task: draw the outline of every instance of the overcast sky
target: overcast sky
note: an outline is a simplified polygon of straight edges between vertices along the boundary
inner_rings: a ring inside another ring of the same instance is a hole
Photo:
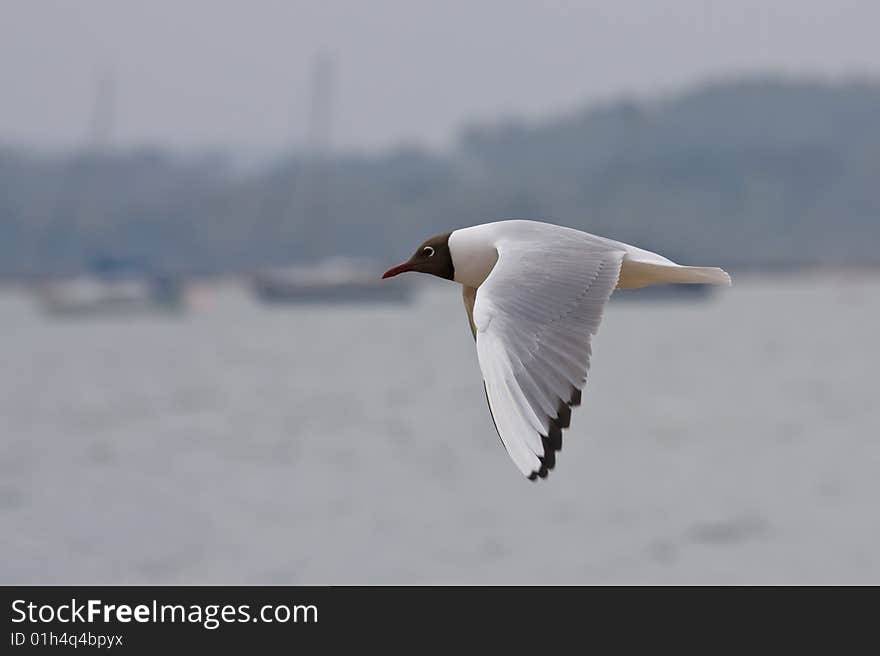
[[[80,144],[85,138],[100,71],[113,71],[117,89],[112,136],[114,144],[161,143],[183,149],[221,146],[260,152],[302,142],[306,133],[310,68],[317,52],[332,53],[337,66],[331,139],[336,147],[365,148],[408,142],[448,144],[464,120],[508,115],[541,116],[626,93],[650,95],[680,88],[701,79],[755,71],[777,71],[828,76],[880,74],[880,3],[876,0],[768,0],[544,1],[484,0],[422,2],[415,0],[314,1],[269,0],[0,0],[0,140],[56,148]]]

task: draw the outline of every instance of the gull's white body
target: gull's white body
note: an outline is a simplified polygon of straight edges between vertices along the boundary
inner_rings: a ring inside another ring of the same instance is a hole
[[[490,410],[504,446],[521,472],[531,478],[545,476],[555,461],[555,452],[561,448],[561,429],[568,426],[569,407],[578,404],[590,364],[591,337],[597,332],[607,300],[616,287],[634,288],[652,284],[677,283],[731,284],[729,276],[719,268],[681,266],[653,252],[572,229],[534,221],[514,220],[479,225],[454,231],[448,241],[456,281],[463,285],[465,302],[474,334]]]

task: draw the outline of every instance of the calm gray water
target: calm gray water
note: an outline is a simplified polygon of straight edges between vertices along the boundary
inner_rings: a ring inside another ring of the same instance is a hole
[[[587,391],[551,478],[533,485],[520,476],[495,437],[457,287],[437,283],[413,307],[301,307],[267,311],[237,293],[222,294],[211,308],[179,319],[51,321],[34,310],[28,299],[6,293],[0,300],[0,583],[835,583],[880,582],[880,406],[878,402],[880,277],[740,278],[734,288],[705,303],[612,303],[594,346],[594,365]]]

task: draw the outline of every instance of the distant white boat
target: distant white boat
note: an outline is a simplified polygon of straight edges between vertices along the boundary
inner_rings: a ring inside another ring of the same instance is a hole
[[[59,315],[129,314],[142,312],[175,311],[182,307],[182,299],[176,284],[143,279],[119,280],[103,280],[95,277],[83,276],[74,278],[53,281],[40,285],[37,290],[37,300],[48,314]]]

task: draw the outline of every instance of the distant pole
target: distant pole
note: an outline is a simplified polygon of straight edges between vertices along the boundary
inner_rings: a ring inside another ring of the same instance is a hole
[[[95,75],[93,102],[87,130],[87,150],[96,153],[102,152],[109,146],[115,121],[116,103],[116,82],[115,75],[112,70],[104,70]]]
[[[305,220],[309,227],[308,232],[315,241],[310,246],[314,253],[323,255],[333,250],[336,239],[334,227],[335,223],[330,207],[332,198],[331,189],[331,131],[335,86],[335,63],[329,55],[322,53],[315,57],[312,67],[309,102],[308,131],[306,143],[305,182]]]
[[[41,239],[39,250],[43,262],[42,266],[47,272],[57,274],[64,273],[69,274],[85,268],[88,251],[95,248],[94,244],[106,239],[113,231],[107,230],[105,205],[101,201],[106,198],[105,190],[101,188],[98,169],[100,156],[104,154],[110,143],[114,126],[116,110],[116,80],[112,69],[104,68],[95,72],[92,81],[92,103],[88,113],[82,143],[76,153],[75,161],[65,167],[57,193],[56,208]]]
[[[74,244],[79,243],[79,259],[89,260],[113,251],[112,238],[113,231],[107,230],[112,219],[108,212],[106,203],[107,195],[101,185],[102,168],[107,166],[101,162],[110,146],[116,119],[116,77],[112,68],[103,68],[95,73],[93,85],[93,101],[87,127],[85,154],[92,162],[81,169],[73,193],[78,198],[70,206],[69,230]]]
[[[320,53],[314,60],[312,70],[308,124],[308,134],[307,139],[308,155],[312,162],[322,161],[329,156],[331,145],[332,106],[334,101],[335,81],[335,64],[331,57],[325,53]]]

